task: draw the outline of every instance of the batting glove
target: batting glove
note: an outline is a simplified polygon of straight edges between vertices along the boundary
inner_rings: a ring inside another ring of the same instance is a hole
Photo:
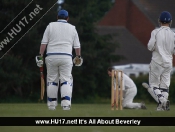
[[[43,65],[43,57],[41,56],[36,56],[35,60],[36,58],[36,62],[38,67],[42,67]]]
[[[73,62],[75,65],[76,66],[81,66],[83,62],[83,58],[80,56],[76,56],[73,60]]]

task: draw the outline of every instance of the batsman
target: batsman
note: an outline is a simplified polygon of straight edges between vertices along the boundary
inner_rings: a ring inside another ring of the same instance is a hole
[[[78,34],[76,30],[75,26],[72,25],[68,23],[69,16],[67,11],[65,10],[59,10],[57,18],[59,19],[55,22],[51,22],[47,27],[45,30],[41,43],[40,50],[40,56],[42,57],[45,51],[47,48],[45,61],[47,70],[47,105],[49,110],[55,110],[57,105],[57,101],[59,85],[60,83],[61,102],[61,106],[63,110],[70,110],[71,105],[73,82],[72,69],[73,63],[74,61],[75,66],[81,66],[83,62],[83,60],[81,57],[81,49]],[[43,64],[43,60],[36,60],[36,62],[39,67]],[[76,56],[72,61],[72,51],[74,47]]]

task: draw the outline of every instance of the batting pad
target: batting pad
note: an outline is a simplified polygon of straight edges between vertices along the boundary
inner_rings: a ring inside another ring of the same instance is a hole
[[[162,94],[164,97],[164,98],[168,100],[168,96],[169,96],[168,92],[162,92]]]
[[[158,104],[159,102],[158,97],[156,96],[153,90],[153,88],[149,88],[147,89],[150,94],[154,99]]]
[[[47,88],[47,97],[50,98],[57,98],[58,94],[58,86],[56,85],[51,84],[53,83],[48,83]]]
[[[60,92],[61,94],[61,106],[71,106],[71,102],[72,92],[72,83],[67,82],[63,82],[61,86]]]

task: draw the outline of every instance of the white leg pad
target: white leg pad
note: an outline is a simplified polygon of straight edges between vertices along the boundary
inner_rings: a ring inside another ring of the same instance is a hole
[[[157,88],[153,88],[153,90],[159,101],[162,103],[165,101],[166,101],[166,100],[159,89]]]
[[[162,92],[162,94],[164,97],[164,98],[168,100],[168,98],[169,94],[166,92]]]
[[[71,81],[71,83],[69,82],[64,82],[64,84],[62,84],[61,89],[60,93],[61,91],[61,106],[71,106],[72,91],[72,85],[73,85]]]
[[[149,88],[147,89],[150,94],[154,99],[158,104],[159,102],[158,97],[156,96],[153,90],[153,88]]]
[[[47,96],[50,98],[57,98],[58,94],[58,86],[50,85],[47,87]]]
[[[57,102],[58,90],[58,86],[51,84],[53,83],[48,83],[47,90],[47,104],[48,106],[52,105],[57,106]]]

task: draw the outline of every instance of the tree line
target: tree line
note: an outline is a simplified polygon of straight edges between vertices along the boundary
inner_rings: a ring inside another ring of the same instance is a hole
[[[112,36],[109,35],[101,36],[96,32],[96,24],[112,6],[111,1],[107,0],[102,1],[98,0],[88,1],[90,0],[84,0],[83,2],[80,0],[66,0],[64,4],[62,5],[62,9],[66,9],[69,13],[70,18],[69,23],[76,26],[77,32],[78,32],[82,49],[82,55],[84,62],[82,67],[73,67],[74,86],[73,93],[74,100],[92,98],[96,96],[108,97],[110,95],[109,88],[109,79],[107,75],[106,70],[109,65],[113,61],[119,60],[119,56],[113,54],[118,44],[111,42]],[[12,97],[17,97],[21,98],[25,100],[31,100],[35,101],[40,95],[40,76],[39,69],[36,65],[35,56],[39,54],[39,49],[41,40],[45,29],[47,25],[51,22],[56,21],[58,9],[57,3],[26,35],[0,60],[0,96],[1,100],[6,100]],[[28,0],[23,1],[17,0],[11,0],[7,1],[3,0],[0,3],[0,29],[2,29],[31,1]],[[49,1],[45,1],[44,5],[47,6]],[[44,73],[46,77],[46,69],[44,66]],[[41,0],[37,0],[36,2],[44,2]],[[1,34],[2,39],[3,34]]]
[[[97,33],[96,25],[99,20],[108,12],[113,5],[110,0],[92,0],[72,0],[65,0],[65,2],[62,6],[62,9],[66,9],[69,13],[70,18],[69,21],[72,25],[75,25],[78,33],[82,49],[82,55],[84,62],[81,67],[73,67],[73,71],[72,71],[74,83],[73,86],[73,101],[78,102],[93,102],[102,101],[110,100],[111,92],[111,81],[107,74],[107,68],[114,62],[120,61],[123,58],[115,53],[115,49],[119,47],[119,43],[111,41],[114,37],[110,35],[104,35],[102,36]],[[45,29],[47,25],[51,22],[56,21],[58,9],[57,3],[52,9],[48,11],[46,15],[22,38],[0,61],[0,102],[37,102],[40,97],[40,73],[35,61],[35,56],[39,54],[39,49],[42,37]],[[0,0],[0,30],[4,28],[31,0]],[[133,78],[135,83],[138,88],[138,93],[136,97],[137,100],[141,100],[154,101],[150,96],[146,90],[140,84],[148,80],[148,76],[144,76],[139,78]],[[174,87],[175,83],[173,80],[174,76],[173,75],[172,80],[170,88],[170,101],[175,102],[173,96],[175,93]],[[41,0],[35,0],[32,2],[41,3],[45,6],[50,6],[49,1],[45,1],[45,3]],[[46,82],[46,68],[44,65],[44,70],[45,80]],[[5,34],[1,33],[0,36],[1,41]],[[45,101],[46,99],[46,92],[45,94]],[[3,51],[0,54],[2,56]],[[74,57],[75,55],[74,51],[73,53]]]

